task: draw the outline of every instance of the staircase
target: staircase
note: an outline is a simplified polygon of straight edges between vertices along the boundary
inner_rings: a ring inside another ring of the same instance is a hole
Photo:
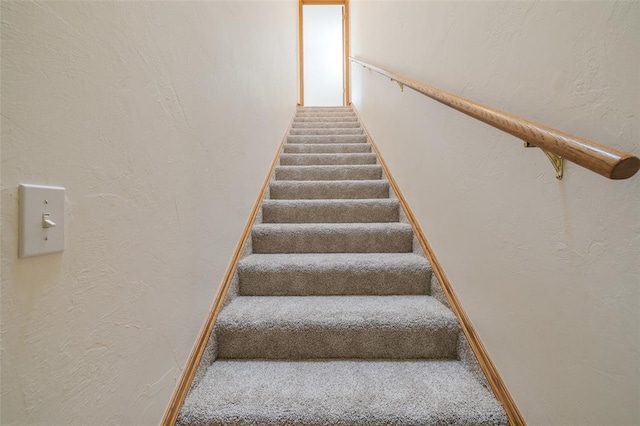
[[[209,346],[211,355],[185,401],[177,425],[503,425],[508,423],[504,410],[461,354],[463,336],[454,313],[430,294],[438,284],[431,284],[431,269],[425,257],[415,253],[412,227],[403,221],[403,215],[358,120],[350,107],[298,109],[258,220],[252,229],[250,253],[238,263],[237,288],[219,316]]]

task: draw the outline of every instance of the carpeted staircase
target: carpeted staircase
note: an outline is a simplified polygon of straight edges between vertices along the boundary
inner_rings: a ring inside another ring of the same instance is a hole
[[[235,283],[220,314],[195,381],[179,416],[178,425],[507,425],[506,415],[478,372],[456,318],[447,306],[429,264],[414,241],[413,230],[404,217],[354,111],[349,107],[299,108],[259,216],[252,230],[250,244],[238,266]]]

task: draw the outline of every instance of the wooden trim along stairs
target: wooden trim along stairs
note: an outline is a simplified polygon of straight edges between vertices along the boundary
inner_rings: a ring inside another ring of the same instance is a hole
[[[454,313],[457,317],[464,333],[483,371],[494,394],[504,407],[511,425],[516,426],[527,425],[523,417],[494,364],[455,292],[452,285],[441,264],[436,256],[411,208],[405,198],[397,182],[393,176],[378,146],[366,127],[356,107],[351,105],[361,123],[366,135],[374,150],[379,160],[383,170],[404,211],[409,222],[449,302]]]
[[[162,421],[162,426],[173,426],[176,422],[181,408],[186,398],[203,354],[226,295],[249,237],[276,166],[278,159],[291,128],[293,121],[292,117],[285,131],[271,163],[269,170],[257,197],[226,271],[222,282],[217,292],[208,315],[203,325],[188,359],[180,379]]]

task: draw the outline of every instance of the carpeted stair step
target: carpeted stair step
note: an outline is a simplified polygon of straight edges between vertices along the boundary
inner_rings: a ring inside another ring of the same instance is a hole
[[[360,128],[360,123],[356,121],[350,121],[340,122],[336,121],[328,122],[323,121],[321,122],[299,122],[294,121],[291,126],[294,128]]]
[[[409,361],[394,361],[323,360],[290,362],[282,361],[252,360],[248,361],[216,361],[208,370],[201,382],[187,397],[177,425],[274,425],[321,426],[325,425],[376,426],[388,425],[403,426],[427,425],[506,426],[508,421],[503,409],[490,391],[478,383],[461,362],[449,360]]]
[[[297,112],[304,112],[325,111],[353,111],[353,108],[350,106],[300,106],[297,108]]]
[[[301,106],[297,108],[297,113],[308,113],[328,111],[335,112],[354,112],[353,108],[351,106],[347,106],[341,105],[343,106]]]
[[[329,112],[325,113],[298,113],[294,118],[295,121],[325,122],[342,121],[357,121],[357,116],[352,113],[334,113]]]
[[[312,116],[306,116],[296,115],[293,122],[321,122],[325,123],[344,122],[357,122],[357,116],[331,116],[327,117],[310,115]]]
[[[360,254],[356,253],[342,254],[311,253],[313,254],[252,254],[242,259],[238,266],[239,294],[247,296],[315,296],[338,295],[424,295],[430,293],[431,267],[425,258],[411,253],[374,253]]]
[[[343,116],[352,117],[356,117],[355,112],[346,110],[344,111],[306,111],[302,110],[297,112],[296,117],[345,117]]]
[[[270,199],[366,199],[389,198],[389,182],[386,180],[343,180],[341,181],[272,181],[270,184]]]
[[[348,144],[285,144],[283,151],[285,153],[366,153],[371,152],[371,145],[367,143],[352,143]]]
[[[360,200],[264,200],[262,205],[263,223],[374,223],[399,222],[399,204],[397,199],[362,199]]]
[[[217,354],[220,359],[317,359],[321,358],[452,359],[457,358],[457,343],[460,330],[456,317],[451,311],[431,296],[316,296],[302,297],[292,296],[282,297],[238,296],[220,313],[216,324]]]
[[[376,164],[377,159],[375,154],[371,153],[335,153],[313,154],[297,154],[283,153],[280,157],[280,165],[346,165],[369,164]]]
[[[355,112],[350,108],[344,108],[342,109],[312,109],[314,110],[306,109],[300,109],[296,111],[296,116],[310,116],[315,115],[319,116],[342,115],[346,115],[355,116]]]
[[[352,165],[342,166],[321,165],[317,166],[277,166],[275,169],[275,180],[301,181],[308,180],[370,180],[381,179],[382,175],[382,169],[380,165]]]
[[[252,245],[254,253],[406,253],[412,251],[412,241],[413,233],[410,225],[402,223],[353,223],[267,224],[255,224],[252,231]]]
[[[367,143],[367,136],[363,134],[359,135],[292,135],[288,136],[287,142],[291,144],[297,143],[310,144],[335,143]]]
[[[291,135],[336,135],[359,134],[364,134],[363,128],[305,128],[303,129],[297,128],[289,130]]]

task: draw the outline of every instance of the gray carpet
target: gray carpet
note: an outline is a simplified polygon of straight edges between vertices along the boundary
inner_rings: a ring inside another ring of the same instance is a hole
[[[357,181],[343,180],[341,181],[272,181],[270,184],[270,195],[272,199],[341,199],[366,199],[389,198],[389,183],[385,180],[375,180]]]
[[[431,271],[430,265],[421,257],[410,253],[344,253],[330,254],[254,254],[241,260],[238,266],[239,285],[239,294],[243,296],[299,296],[340,295],[418,295],[429,294],[430,289]]]
[[[299,108],[257,221],[252,230],[249,248],[237,267],[233,290],[218,318],[208,346],[208,357],[184,404],[177,423],[184,426],[223,425],[508,425],[504,410],[482,380],[478,380],[478,369],[471,368],[466,344],[455,314],[435,297],[441,292],[426,259],[415,250],[413,233],[389,187],[360,123],[350,107]]]
[[[275,180],[292,180],[296,181],[313,180],[372,180],[381,179],[382,175],[382,169],[380,165],[374,164],[367,164],[363,165],[316,165],[294,166],[277,166],[275,169]]]
[[[337,144],[286,144],[284,147],[284,153],[302,153],[306,154],[311,153],[367,153],[371,152],[371,145],[362,143],[356,144]],[[312,130],[323,130],[321,129],[309,129]],[[333,129],[337,131],[342,129]]]
[[[280,165],[346,165],[369,164],[376,164],[377,160],[375,154],[371,153],[285,153],[280,155]]]
[[[377,199],[371,200],[367,199],[351,200],[264,200],[262,207],[263,222],[268,223],[352,223],[399,222],[399,204],[397,200],[391,199]]]
[[[260,360],[248,361],[218,360],[212,364],[201,383],[186,400],[179,421],[181,425],[425,425],[505,425],[506,420],[501,408],[489,391],[482,387],[459,362],[446,360],[422,361],[264,361]]]

